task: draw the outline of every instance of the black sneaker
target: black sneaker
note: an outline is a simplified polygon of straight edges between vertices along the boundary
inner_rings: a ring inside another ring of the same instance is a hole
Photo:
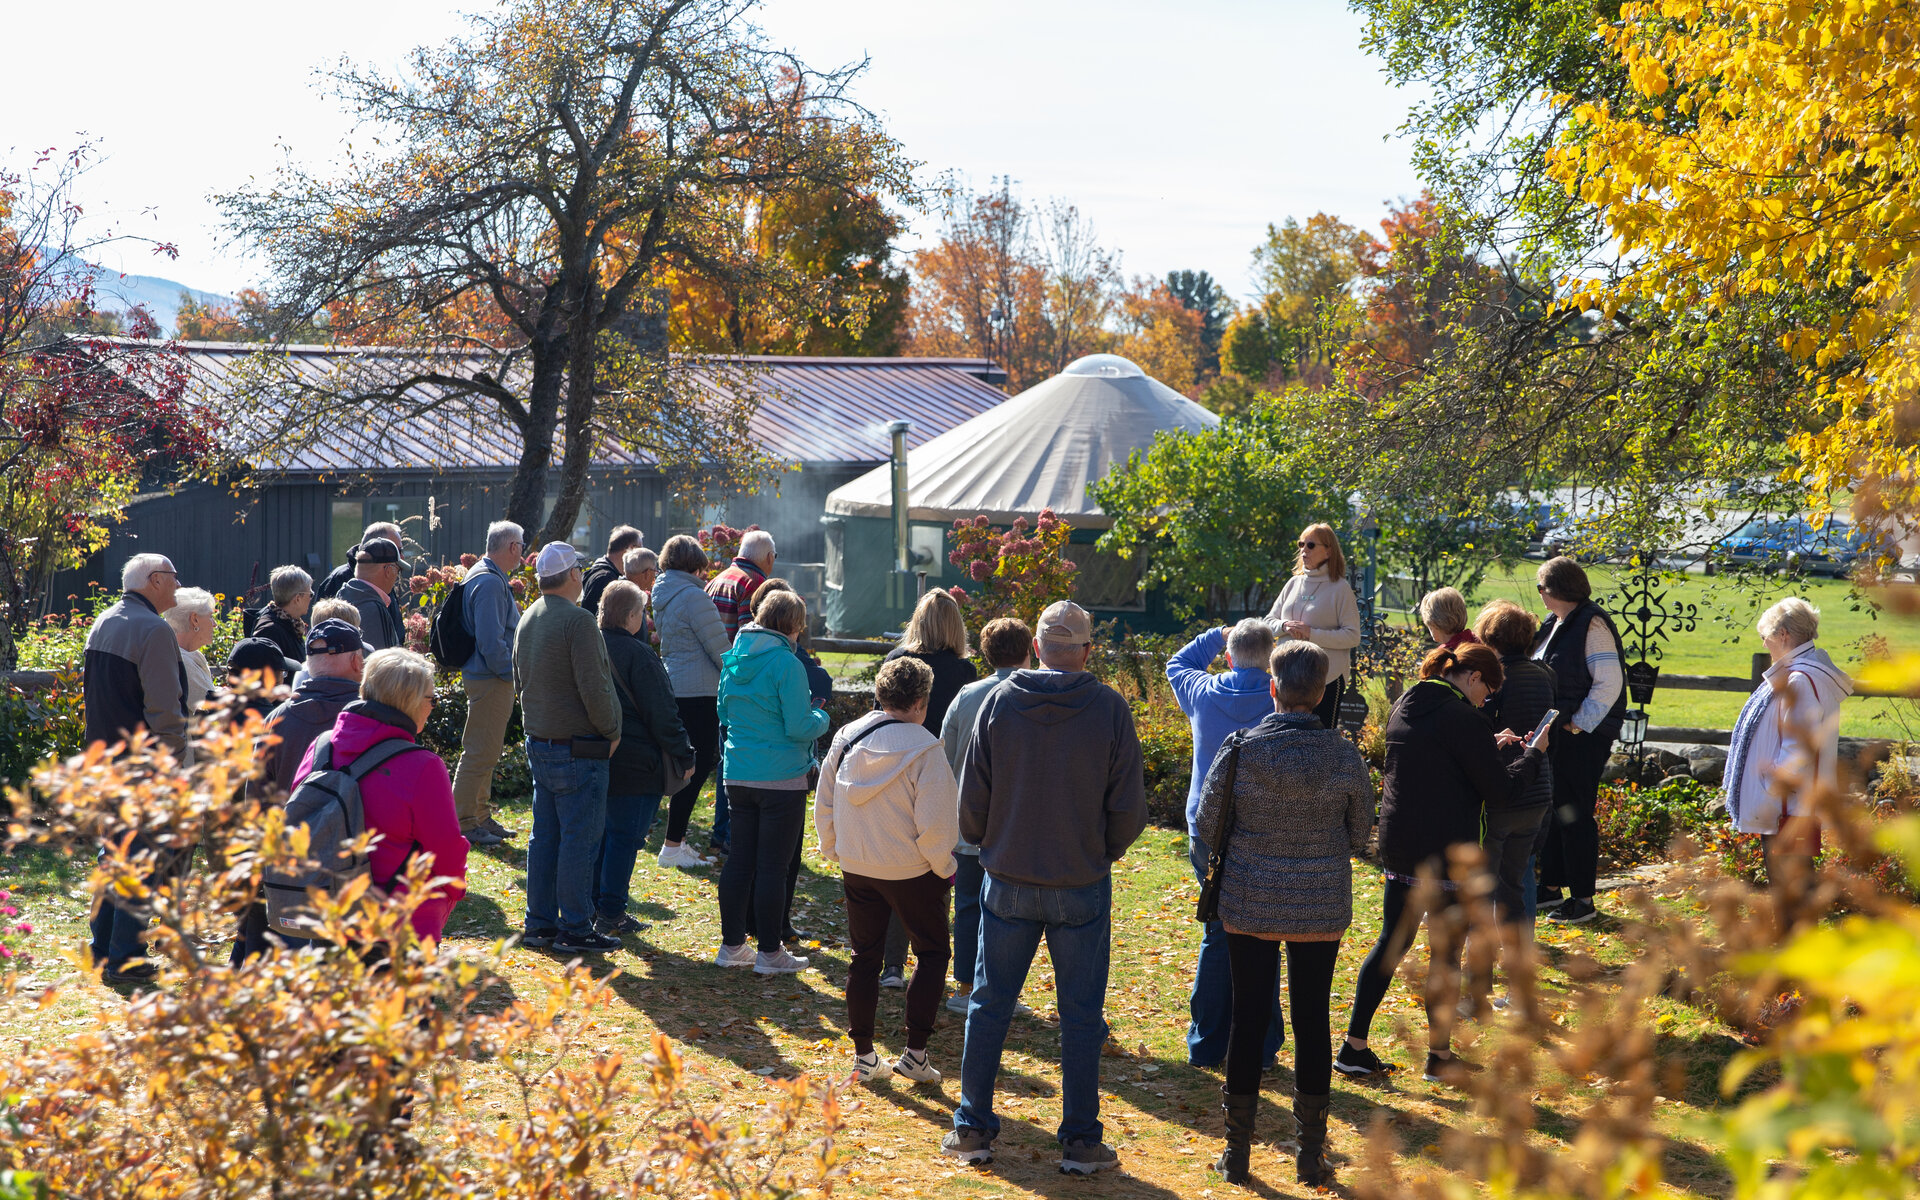
[[[598,933],[590,929],[584,931],[559,933],[552,940],[552,949],[568,953],[598,953],[620,949],[622,944],[619,938]]]
[[[1118,1166],[1118,1154],[1103,1142],[1075,1140],[1064,1144],[1059,1168],[1062,1173],[1087,1175]]]
[[[647,928],[646,924],[637,920],[632,914],[623,913],[616,917],[598,916],[594,919],[594,928],[596,932],[615,937],[628,933],[637,933]]]
[[[102,968],[102,982],[110,986],[138,986],[151,984],[157,976],[158,966],[150,959],[128,959],[117,967],[109,965]]]
[[[1599,914],[1590,898],[1571,898],[1561,904],[1547,915],[1549,920],[1561,924],[1583,924],[1594,920]]]
[[[907,982],[902,968],[890,966],[885,966],[878,985],[884,989],[899,990],[907,987]]]
[[[552,929],[527,930],[520,936],[520,945],[530,949],[545,949],[551,947],[557,935],[557,931]]]
[[[1465,1061],[1453,1054],[1442,1056],[1430,1051],[1427,1056],[1423,1077],[1427,1082],[1445,1084],[1453,1086],[1462,1086],[1472,1074],[1480,1072],[1483,1068]]]
[[[1392,1065],[1382,1060],[1369,1048],[1356,1049],[1344,1041],[1333,1063],[1336,1069],[1349,1076],[1364,1077],[1389,1073],[1394,1069]]]
[[[956,1158],[965,1164],[974,1165],[991,1163],[993,1159],[993,1139],[985,1131],[971,1127],[960,1127],[948,1132],[942,1140],[940,1148],[942,1154]]]
[[[1536,887],[1534,899],[1537,911],[1543,914],[1563,902],[1563,896],[1561,890],[1557,888]]]

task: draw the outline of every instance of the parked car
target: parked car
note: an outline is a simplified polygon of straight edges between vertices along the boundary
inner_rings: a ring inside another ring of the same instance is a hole
[[[1860,536],[1848,523],[1833,519],[1818,528],[1801,516],[1769,515],[1751,519],[1720,541],[1716,557],[1725,564],[1738,567],[1844,576],[1852,570],[1860,554]]]
[[[1634,552],[1617,530],[1609,530],[1601,517],[1584,517],[1563,521],[1547,532],[1542,540],[1543,553],[1548,557],[1567,556],[1585,563],[1591,563],[1630,559]]]

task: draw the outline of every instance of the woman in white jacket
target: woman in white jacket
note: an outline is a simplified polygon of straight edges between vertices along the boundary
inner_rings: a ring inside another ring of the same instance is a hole
[[[1349,684],[1352,649],[1360,643],[1360,620],[1356,594],[1346,576],[1346,561],[1333,527],[1319,522],[1304,529],[1298,540],[1295,572],[1266,616],[1278,640],[1307,640],[1327,651],[1329,666],[1324,696],[1314,712],[1326,729],[1335,729],[1339,708]]]
[[[821,767],[815,810],[822,858],[841,864],[852,953],[846,988],[849,1033],[855,1045],[854,1079],[866,1083],[896,1072],[916,1081],[936,1081],[942,1076],[928,1061],[926,1050],[942,998],[949,959],[948,890],[957,867],[951,851],[958,839],[957,785],[938,738],[923,726],[933,682],[932,670],[918,659],[902,658],[884,663],[875,682],[879,710],[848,725],[837,735]],[[906,993],[907,1045],[896,1063],[884,1064],[873,1046],[875,1015],[889,918],[898,915],[917,959]]]
[[[1735,831],[1762,835],[1769,886],[1792,908],[1811,878],[1812,861],[1819,849],[1820,829],[1811,798],[1816,789],[1830,789],[1836,784],[1839,714],[1843,699],[1853,690],[1851,681],[1814,642],[1818,632],[1818,610],[1799,597],[1782,600],[1762,613],[1756,626],[1773,661],[1735,723],[1723,782],[1730,819]]]

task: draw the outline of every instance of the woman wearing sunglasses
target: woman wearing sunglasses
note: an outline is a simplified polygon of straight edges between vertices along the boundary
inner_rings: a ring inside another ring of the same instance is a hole
[[[1298,538],[1295,572],[1266,616],[1278,639],[1309,641],[1326,651],[1329,663],[1325,694],[1313,712],[1327,729],[1335,728],[1338,712],[1349,683],[1352,649],[1360,643],[1360,624],[1357,598],[1346,576],[1346,560],[1331,525],[1318,522],[1306,528]]]

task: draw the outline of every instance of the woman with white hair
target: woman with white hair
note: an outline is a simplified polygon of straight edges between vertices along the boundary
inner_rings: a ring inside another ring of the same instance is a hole
[[[173,630],[180,649],[186,680],[185,698],[189,709],[196,709],[203,703],[213,698],[215,683],[203,652],[211,642],[216,631],[216,610],[214,596],[203,588],[181,588],[176,592],[173,606],[163,616]]]
[[[1791,597],[1774,604],[1760,616],[1756,627],[1772,660],[1733,728],[1723,782],[1730,820],[1735,831],[1762,835],[1769,886],[1787,896],[1798,895],[1810,876],[1813,857],[1819,850],[1820,830],[1811,798],[1815,789],[1832,787],[1836,780],[1840,704],[1852,690],[1851,680],[1814,641],[1818,633],[1819,611],[1802,598]]]
[[[313,600],[313,579],[304,569],[293,565],[284,565],[272,571],[269,582],[271,602],[259,613],[249,636],[268,639],[275,644],[285,658],[300,662],[306,658],[305,642],[308,627],[305,620]]]

